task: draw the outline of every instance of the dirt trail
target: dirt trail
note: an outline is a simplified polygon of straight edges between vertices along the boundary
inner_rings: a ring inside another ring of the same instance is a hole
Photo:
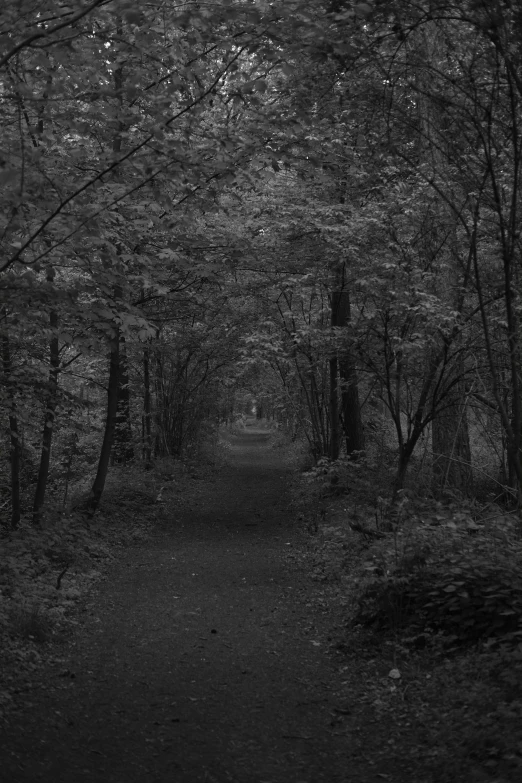
[[[315,586],[290,554],[301,544],[288,507],[286,467],[266,445],[267,434],[251,429],[236,438],[230,465],[218,475],[211,492],[205,490],[198,507],[171,522],[171,526],[139,549],[128,550],[97,593],[90,616],[71,649],[68,660],[48,672],[47,688],[32,694],[23,711],[16,714],[0,753],[4,783],[47,781],[54,783],[205,783],[376,783],[386,777],[354,751],[354,726],[335,719],[348,710],[334,694],[341,663],[328,653],[326,638],[335,618],[314,603]]]

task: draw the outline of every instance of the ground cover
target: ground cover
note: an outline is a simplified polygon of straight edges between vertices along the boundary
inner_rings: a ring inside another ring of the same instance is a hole
[[[125,550],[137,548],[149,539],[162,517],[180,508],[190,508],[197,490],[197,473],[192,466],[171,460],[158,462],[150,473],[144,474],[141,468],[114,468],[110,475],[103,507],[92,521],[74,512],[74,501],[66,513],[57,513],[49,517],[45,526],[35,529],[29,520],[23,521],[16,531],[4,531],[0,543],[0,648],[2,652],[2,674],[0,684],[0,717],[9,712],[19,693],[31,689],[33,675],[45,662],[62,653],[60,645],[71,636],[83,612],[83,602],[100,581],[106,579],[111,563],[116,562]],[[76,500],[82,500],[81,485],[76,492]],[[204,464],[208,471],[213,463],[209,462]]]
[[[345,632],[343,651],[361,672],[389,663],[388,678],[358,678],[364,684],[354,701],[369,703],[376,719],[385,721],[389,729],[388,741],[373,748],[373,759],[383,755],[419,772],[417,779],[442,783],[457,781],[517,781],[522,776],[522,616],[521,551],[517,518],[499,506],[471,503],[454,497],[445,502],[421,501],[411,493],[392,514],[374,491],[380,481],[368,465],[340,464],[324,463],[306,474],[296,488],[296,503],[310,535],[310,569],[314,579],[344,606]],[[371,745],[371,735],[367,735],[367,752]]]
[[[505,783],[520,779],[521,658],[517,643],[459,646],[449,633],[428,633],[400,622],[396,610],[385,613],[376,586],[393,587],[402,573],[386,573],[386,556],[397,530],[387,530],[385,516],[369,515],[368,472],[361,468],[321,467],[304,475],[295,470],[300,451],[280,435],[241,426],[222,440],[219,467],[208,461],[197,467],[162,463],[145,479],[128,474],[123,494],[121,478],[115,473],[97,527],[85,532],[89,551],[66,570],[57,589],[61,563],[30,557],[22,574],[3,583],[18,585],[19,597],[3,596],[17,607],[32,580],[42,604],[33,625],[18,623],[14,614],[4,626],[5,698],[0,752],[3,769],[13,783],[38,780],[115,782],[152,781],[263,783],[371,783],[386,780],[397,783]],[[52,585],[54,605],[46,603],[43,584]],[[424,550],[424,561],[410,566],[426,570],[431,558]],[[400,546],[401,557],[411,557],[411,547]]]

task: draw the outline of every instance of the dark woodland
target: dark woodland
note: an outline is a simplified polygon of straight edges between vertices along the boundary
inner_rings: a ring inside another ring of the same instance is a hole
[[[0,5],[0,763],[4,783],[379,783],[513,783],[522,779],[522,365],[522,7],[517,0],[187,0],[4,0]]]

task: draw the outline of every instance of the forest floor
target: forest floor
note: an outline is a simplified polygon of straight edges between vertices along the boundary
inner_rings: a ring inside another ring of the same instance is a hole
[[[251,426],[232,438],[227,465],[194,481],[193,499],[171,515],[167,512],[145,540],[124,549],[84,604],[76,632],[43,667],[37,668],[10,708],[0,738],[0,768],[6,783],[45,781],[56,783],[315,783],[430,783],[435,779],[430,771],[433,752],[423,710],[409,714],[407,687],[389,676],[396,664],[391,647],[373,648],[346,631],[346,608],[336,584],[319,583],[310,577],[311,539],[296,520],[290,497],[291,472],[282,452],[269,448],[269,433]],[[432,675],[417,671],[417,693],[420,679]],[[460,780],[484,780],[471,775]]]

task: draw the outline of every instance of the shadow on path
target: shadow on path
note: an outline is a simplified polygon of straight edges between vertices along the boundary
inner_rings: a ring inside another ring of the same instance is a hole
[[[91,615],[75,640],[68,659],[50,671],[46,687],[33,695],[22,713],[17,713],[0,752],[5,783],[44,781],[55,783],[226,783],[376,783],[383,778],[355,754],[352,730],[333,722],[335,662],[325,649],[325,640],[333,618],[313,604],[314,586],[291,555],[300,544],[288,505],[286,466],[268,446],[268,434],[251,426],[232,440],[230,463],[211,484],[204,480],[198,504],[141,548],[127,551],[91,603]]]

